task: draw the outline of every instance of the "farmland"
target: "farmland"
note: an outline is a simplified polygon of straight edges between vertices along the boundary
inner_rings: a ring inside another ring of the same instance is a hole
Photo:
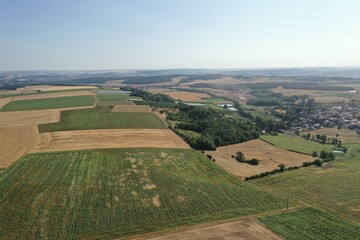
[[[165,124],[159,117],[152,113],[138,113],[134,112],[130,113],[113,113],[110,108],[106,107],[102,107],[100,108],[79,110],[73,111],[65,111],[61,112],[60,121],[59,123],[55,123],[45,124],[39,125],[39,132],[65,131],[74,130],[99,129],[105,129],[128,128],[150,128],[157,129],[166,128]]]
[[[74,97],[70,97],[48,98],[40,99],[22,100],[12,101],[3,107],[0,111],[14,111],[35,110],[47,109],[58,108],[74,107],[85,106],[89,106],[94,105],[94,96],[72,96]]]
[[[115,105],[112,110],[112,112],[142,112],[147,113],[145,112],[150,112],[150,110],[149,106],[143,105]]]
[[[191,92],[183,91],[172,91],[168,92],[164,92],[163,94],[169,95],[171,97],[175,99],[178,99],[185,102],[204,102],[203,98],[210,98],[210,96],[208,94],[204,93]]]
[[[159,149],[124,149],[122,150],[94,150],[52,153],[32,154],[25,156],[0,174],[0,237],[4,239],[77,238],[113,238],[177,227],[249,214],[283,208],[285,201],[228,175],[201,154],[191,150]]]
[[[322,167],[311,167],[302,169],[295,171],[291,171],[281,174],[263,178],[253,181],[258,186],[262,187],[279,194],[290,194],[290,198],[300,199],[325,210],[334,211],[346,218],[360,221],[360,189],[358,186],[360,179],[360,150],[357,143],[352,145],[347,145],[349,154],[342,158],[340,158],[334,162],[326,164]]]
[[[37,85],[33,86],[28,86],[23,88],[29,90],[45,92],[54,91],[65,91],[84,90],[89,90],[98,89],[97,87],[93,86],[61,86],[43,85]]]
[[[304,240],[343,239],[360,239],[360,226],[354,225],[331,214],[311,208],[306,208],[294,212],[284,213],[277,215],[260,217],[260,220],[263,224],[275,232],[287,239]]]
[[[187,230],[155,237],[149,238],[145,238],[143,239],[158,240],[166,240],[170,239],[175,240],[180,240],[184,239],[191,240],[206,240],[215,239],[219,240],[236,239],[249,239],[256,240],[254,239],[271,240],[281,240],[281,238],[276,234],[262,225],[254,219],[248,218],[232,222],[226,223],[222,223],[215,225],[199,227]]]
[[[291,152],[290,151],[278,148],[259,139],[255,139],[244,143],[230,145],[216,148],[216,151],[207,151],[206,153],[212,155],[216,160],[216,164],[232,174],[243,178],[271,170],[277,169],[279,164],[285,164],[286,167],[293,166],[302,166],[302,162],[308,162],[313,161],[316,159],[307,155]],[[230,156],[235,156],[238,151],[242,151],[247,159],[256,158],[260,160],[259,165],[253,166],[245,163],[241,163]]]
[[[359,143],[360,141],[360,135],[353,130],[347,129],[340,129],[340,130],[336,128],[324,128],[322,129],[321,129],[310,132],[312,134],[323,134],[327,135],[327,137],[335,138],[339,138],[342,142],[343,143]],[[338,133],[338,137],[337,135]]]
[[[140,148],[138,147],[155,148],[160,146],[163,148],[190,148],[182,139],[169,129],[100,129],[98,130],[86,130],[64,131],[44,133],[40,134],[40,143],[31,150],[33,152],[48,152],[87,149],[124,148]]]
[[[327,151],[331,151],[334,147],[333,145],[325,144],[321,144],[313,141],[307,140],[304,139],[298,136],[293,136],[282,134],[280,134],[276,136],[266,135],[261,136],[262,139],[266,141],[271,143],[280,148],[291,150],[308,154],[312,154],[313,152],[314,151],[321,152],[322,150]]]

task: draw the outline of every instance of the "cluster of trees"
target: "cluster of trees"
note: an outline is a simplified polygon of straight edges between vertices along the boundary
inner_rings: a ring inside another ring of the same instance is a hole
[[[260,134],[260,129],[254,124],[250,122],[241,120],[225,113],[221,111],[209,108],[190,106],[180,104],[177,113],[169,113],[168,118],[170,120],[181,121],[176,125],[174,130],[186,140],[189,144],[192,147],[199,150],[214,150],[219,146],[223,146],[247,141],[253,139],[259,138]],[[200,134],[200,137],[188,136],[184,136],[176,130],[176,129],[189,130]]]
[[[175,102],[174,99],[167,95],[163,94],[155,94],[145,91],[141,89],[130,87],[121,87],[122,90],[127,91],[132,91],[131,96],[135,96],[140,97],[145,101],[154,102],[164,102],[171,103]]]
[[[302,137],[307,140],[317,141],[318,142],[324,144],[328,143],[329,144],[340,146],[341,146],[342,143],[340,139],[336,138],[327,137],[327,135],[323,134],[318,134],[312,135],[309,133],[305,134],[303,134]],[[300,133],[298,130],[294,132],[296,135],[300,135]],[[338,134],[337,135],[338,137]]]
[[[261,172],[263,173],[253,175],[248,177],[245,177],[245,181],[251,180],[264,177],[270,175],[283,172],[286,171],[290,171],[295,170],[300,168],[297,166],[290,167],[286,168],[284,164],[280,164],[277,169],[275,169],[271,171]]]
[[[234,156],[237,161],[242,163],[246,163],[252,165],[257,165],[259,164],[259,160],[257,158],[253,158],[249,160],[246,159],[244,154],[240,151],[238,152],[237,152],[236,156]]]

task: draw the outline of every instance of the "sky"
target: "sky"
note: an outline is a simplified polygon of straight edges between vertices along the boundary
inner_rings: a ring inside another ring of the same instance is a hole
[[[181,68],[258,68],[291,67],[347,66],[360,66],[360,0],[204,0],[45,0],[0,0],[0,70],[81,70],[104,69],[158,69]]]

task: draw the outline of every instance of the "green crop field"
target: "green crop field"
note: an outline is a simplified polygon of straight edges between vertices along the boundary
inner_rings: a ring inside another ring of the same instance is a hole
[[[98,108],[92,109],[87,109],[68,111],[62,111],[60,117],[60,123],[55,123],[43,124],[39,125],[39,132],[67,131],[72,130],[101,129],[133,128],[155,129],[159,129],[166,128],[166,126],[162,119],[152,113],[139,113],[135,112],[123,113],[113,113],[109,107],[102,107]]]
[[[33,154],[26,155],[0,174],[0,239],[80,239],[84,238],[93,239],[120,237],[233,217],[283,208],[285,204],[284,200],[262,191],[248,183],[239,180],[224,172],[200,153],[193,150],[155,149],[114,149],[112,150],[96,150]]]
[[[346,145],[350,154],[333,162],[326,164],[320,168],[318,167],[310,167],[288,172],[251,181],[256,185],[265,189],[284,195],[289,194],[291,199],[299,199],[307,202],[312,205],[329,210],[335,211],[344,217],[360,222],[360,189],[359,185],[360,181],[360,148],[358,144]]]
[[[334,145],[326,144],[321,144],[317,142],[306,140],[298,136],[293,136],[281,134],[280,134],[276,136],[268,135],[264,135],[260,138],[271,143],[279,147],[284,149],[296,151],[304,153],[311,154],[316,150],[319,154],[322,150],[327,151],[332,151],[334,147]]]
[[[336,240],[349,239],[353,240],[360,239],[360,226],[354,225],[331,214],[311,208],[307,208],[292,212],[276,215],[266,216],[259,218],[260,222],[286,239],[297,240],[324,240],[329,239]]]
[[[100,101],[114,101],[123,100],[127,100],[129,99],[129,95],[119,94],[110,94],[108,95],[98,94],[97,97]]]
[[[94,105],[95,100],[93,96],[74,96],[70,97],[66,97],[52,98],[40,99],[24,100],[12,101],[3,107],[0,111],[13,111],[34,110],[48,109],[57,108],[75,107],[84,106],[89,106]]]

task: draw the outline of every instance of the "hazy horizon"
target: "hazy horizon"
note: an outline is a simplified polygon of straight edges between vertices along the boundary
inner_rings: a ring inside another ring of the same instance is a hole
[[[360,67],[360,34],[358,30],[360,25],[360,2],[354,0],[342,1],[309,1],[293,2],[281,0],[273,1],[195,1],[100,1],[54,1],[37,0],[33,1],[1,1],[0,6],[3,11],[0,20],[2,35],[0,39],[0,71],[44,71],[139,70],[182,69],[251,69],[327,67],[356,68]]]

